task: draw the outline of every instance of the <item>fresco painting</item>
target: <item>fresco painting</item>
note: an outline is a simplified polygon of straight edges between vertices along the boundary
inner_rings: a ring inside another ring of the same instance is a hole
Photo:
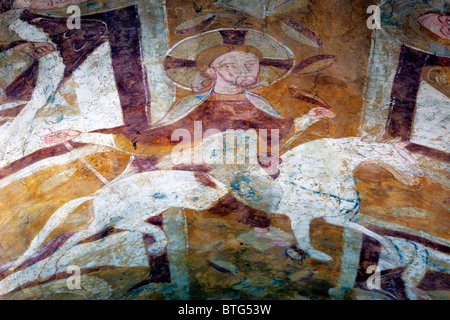
[[[99,300],[446,300],[450,298],[449,132],[450,102],[450,6],[447,1],[391,0],[345,0],[332,2],[321,0],[220,0],[216,1],[150,0],[2,0],[0,12],[0,300],[76,299]]]

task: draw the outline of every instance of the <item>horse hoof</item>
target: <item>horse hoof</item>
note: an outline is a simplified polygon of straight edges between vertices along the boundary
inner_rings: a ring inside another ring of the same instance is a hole
[[[306,257],[307,256],[306,252],[299,248],[294,246],[291,246],[285,250],[285,255],[291,259],[292,260],[298,262],[303,261]]]

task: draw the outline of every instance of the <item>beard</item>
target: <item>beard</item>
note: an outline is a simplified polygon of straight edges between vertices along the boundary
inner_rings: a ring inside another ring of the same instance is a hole
[[[236,79],[234,84],[241,87],[246,88],[254,87],[257,83],[257,77],[251,76],[241,76],[237,78]]]

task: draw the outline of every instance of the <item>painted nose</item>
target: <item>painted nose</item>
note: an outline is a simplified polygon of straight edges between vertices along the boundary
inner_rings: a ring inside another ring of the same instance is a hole
[[[250,74],[250,68],[245,66],[246,65],[240,65],[238,69],[239,74],[243,75]]]

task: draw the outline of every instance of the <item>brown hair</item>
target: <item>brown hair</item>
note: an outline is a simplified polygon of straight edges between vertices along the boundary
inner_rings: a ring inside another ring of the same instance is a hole
[[[205,50],[199,53],[196,59],[196,63],[197,69],[203,72],[207,70],[210,66],[213,61],[220,56],[233,51],[236,51],[248,53],[255,55],[260,61],[263,58],[262,53],[257,49],[251,46],[245,45],[218,45]]]

